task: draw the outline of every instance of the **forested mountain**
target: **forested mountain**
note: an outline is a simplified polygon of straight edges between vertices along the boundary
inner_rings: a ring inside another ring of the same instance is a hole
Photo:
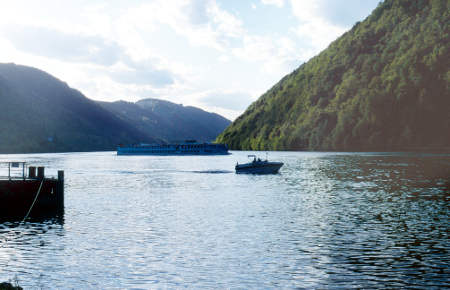
[[[336,40],[326,49],[290,74],[286,76],[256,101],[218,137],[217,141],[227,143],[232,149],[277,150],[405,150],[450,149],[450,40],[449,36],[450,14],[450,0],[385,0],[363,21],[355,24],[353,28]]]
[[[138,129],[152,136],[157,136],[167,142],[174,141],[180,141],[188,139],[195,139],[202,142],[214,140],[231,122],[218,114],[206,112],[198,108],[176,104],[166,101],[155,99],[145,99],[135,103],[131,103],[122,101],[109,103],[110,102],[99,102],[104,108],[112,112],[125,121],[131,124]]]
[[[114,150],[118,144],[164,142],[164,131],[172,132],[177,125],[175,118],[170,125],[156,119],[159,123],[152,127],[154,131],[145,127],[146,123],[141,123],[123,118],[123,114],[117,114],[112,112],[96,102],[87,98],[80,92],[71,88],[65,83],[40,70],[30,67],[12,64],[0,64],[0,153],[61,152],[82,151]],[[214,124],[220,117],[214,114],[208,119],[202,115],[201,120],[197,120],[198,114],[191,113],[186,116],[177,116],[184,124],[179,126],[186,128],[195,127],[190,138],[207,137],[211,140],[229,124],[223,124],[221,129],[215,135],[211,135],[211,129],[194,125],[200,121],[209,124]],[[189,108],[185,110],[197,112],[198,109]],[[156,108],[153,113],[156,117],[159,113]],[[149,114],[147,109],[142,109],[145,114]],[[176,114],[184,114],[177,111]]]
[[[63,82],[40,70],[30,67],[12,64],[0,64],[0,107],[2,111],[0,115],[0,153],[41,152],[85,151],[96,150],[113,150],[118,143],[136,142],[144,138],[154,140],[151,136],[147,136],[132,126],[124,122],[114,115]]]

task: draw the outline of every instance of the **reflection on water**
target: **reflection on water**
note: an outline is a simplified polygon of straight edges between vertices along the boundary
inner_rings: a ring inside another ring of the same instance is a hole
[[[414,286],[438,286],[449,279],[448,235],[449,193],[448,182],[450,166],[449,159],[439,157],[417,158],[409,156],[353,156],[341,155],[309,160],[310,164],[302,165],[308,167],[308,191],[314,191],[314,198],[318,202],[302,201],[309,205],[308,213],[319,213],[311,218],[313,222],[306,227],[313,230],[313,239],[316,244],[314,254],[318,260],[315,267],[326,269],[328,285],[342,284],[348,286],[364,287],[382,285],[391,287]]]
[[[236,161],[244,158],[250,152],[235,152],[230,156],[117,156],[107,153],[46,154],[13,156],[17,159],[37,161],[50,169],[64,168],[66,172],[66,206],[64,220],[33,221],[24,223],[0,223],[0,281],[6,281],[17,275],[21,285],[27,288],[176,288],[184,286],[195,288],[350,288],[444,287],[450,279],[449,262],[449,197],[450,155],[386,154],[359,154],[272,152],[270,159],[285,162],[280,174],[271,176],[235,175],[233,169]]]

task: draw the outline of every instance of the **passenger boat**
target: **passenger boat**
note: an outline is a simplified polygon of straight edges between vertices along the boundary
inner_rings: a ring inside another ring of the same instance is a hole
[[[227,144],[203,143],[199,143],[195,140],[187,140],[181,143],[165,144],[141,144],[128,146],[120,145],[117,148],[117,155],[225,155],[229,154]]]
[[[249,159],[253,157],[253,160],[251,162],[242,164],[237,163],[235,167],[236,173],[262,174],[273,174],[278,173],[279,169],[283,166],[283,162],[271,162],[266,159],[267,160],[260,160],[262,159],[256,157],[256,155],[248,155]]]

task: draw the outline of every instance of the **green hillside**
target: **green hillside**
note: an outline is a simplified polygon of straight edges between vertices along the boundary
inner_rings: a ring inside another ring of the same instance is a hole
[[[275,150],[374,150],[378,151],[395,150],[450,150],[450,39],[449,35],[450,15],[450,0],[386,0],[377,7],[367,19],[354,25],[352,29],[333,42],[328,48],[286,76],[256,101],[218,137],[216,141],[227,143],[232,149]]]

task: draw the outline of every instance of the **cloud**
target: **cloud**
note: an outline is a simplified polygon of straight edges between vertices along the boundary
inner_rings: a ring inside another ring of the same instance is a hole
[[[284,3],[284,0],[261,0],[261,2],[265,5],[274,5],[278,7],[283,7]]]
[[[259,63],[263,72],[270,74],[281,76],[297,67],[301,62],[310,57],[311,56],[299,49],[294,41],[286,37],[280,37],[276,38],[272,36],[245,36],[243,39],[243,45],[232,50],[233,55],[244,61]]]
[[[219,56],[218,60],[223,63],[226,63],[230,61],[230,57],[226,55],[223,55]]]
[[[254,100],[250,94],[243,92],[221,92],[215,91],[217,92],[208,92],[203,96],[199,98],[200,102],[210,107],[218,107],[224,109],[238,111],[243,110]]]
[[[164,69],[159,69],[154,66],[152,62],[149,61],[145,62],[136,62],[129,60],[127,63],[118,65],[109,70],[108,75],[114,80],[120,83],[129,84],[143,85],[147,85],[151,84],[153,87],[158,88],[173,84],[175,78],[173,73],[168,70]]]
[[[242,46],[233,48],[232,50],[233,54],[243,60],[252,61],[262,61],[270,57],[274,57],[276,53],[276,49],[275,44],[270,37],[256,36],[244,36]]]
[[[99,36],[90,36],[66,33],[59,31],[41,27],[29,27],[17,26],[7,30],[6,35],[9,41],[18,49],[31,54],[51,58],[55,58],[62,61],[79,63],[100,65],[105,67],[99,69],[98,73],[108,75],[117,82],[129,84],[150,85],[157,87],[162,87],[174,83],[174,76],[169,70],[160,68],[155,65],[159,61],[156,59],[144,60],[137,62],[127,55],[123,48],[115,42],[110,41]]]
[[[127,14],[122,17],[128,26],[133,25],[137,27],[154,29],[161,25],[166,25],[180,36],[185,38],[192,46],[202,46],[212,48],[221,51],[225,51],[228,46],[230,39],[239,38],[244,32],[241,21],[234,15],[222,9],[215,0],[177,1],[156,0],[150,3],[143,4],[128,10]]]
[[[219,37],[224,37],[239,38],[243,36],[245,32],[242,26],[243,25],[241,20],[232,14],[224,10],[220,9],[220,8],[214,1],[209,10],[210,15],[214,29],[217,33]]]
[[[208,14],[208,8],[211,4],[212,3],[208,0],[195,0],[197,1],[193,1],[186,5],[187,6],[186,10],[189,17],[189,22],[194,25],[202,25],[207,24],[210,20],[210,18]]]
[[[299,22],[298,26],[292,30],[297,34],[297,35],[310,49],[317,52],[326,48],[328,44],[344,33],[349,28],[338,24],[330,22],[324,15],[323,12],[325,0],[314,1],[301,1],[291,0],[292,12]]]
[[[343,27],[337,26],[332,25],[320,19],[315,20],[310,22],[303,23],[296,28],[294,30],[298,37],[306,42],[305,47],[309,47],[312,51],[316,51],[316,53],[324,49],[333,41],[343,34],[347,29]]]
[[[295,30],[300,37],[309,40],[314,48],[323,49],[332,41],[342,34],[358,21],[362,21],[376,6],[381,0],[346,0],[344,6],[342,1],[332,0],[301,1],[291,0],[292,12],[299,22],[299,26]]]
[[[28,27],[15,25],[7,27],[3,32],[7,38],[16,48],[25,52],[40,56],[55,58],[66,61],[92,63],[103,65],[112,65],[118,61],[122,52],[117,43],[109,41],[101,37],[95,36],[88,36],[64,33],[56,30],[42,27]]]

